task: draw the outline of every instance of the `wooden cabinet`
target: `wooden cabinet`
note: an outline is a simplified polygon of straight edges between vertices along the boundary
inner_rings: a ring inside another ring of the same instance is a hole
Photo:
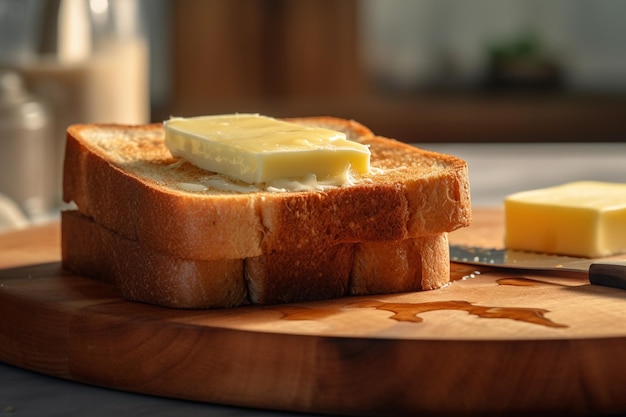
[[[278,0],[180,0],[172,3],[173,13],[173,107],[201,111],[203,103],[221,100],[253,100],[305,96],[327,96],[360,94],[363,89],[363,80],[358,50],[358,29],[357,0],[304,0],[300,1]]]
[[[382,94],[368,78],[363,64],[358,0],[177,0],[171,2],[172,20],[172,98],[166,109],[160,109],[154,120],[169,116],[237,112],[257,112],[278,117],[331,115],[359,120],[377,133],[409,142],[560,141],[626,141],[626,97],[563,92],[523,94],[473,92],[415,93],[398,96]]]

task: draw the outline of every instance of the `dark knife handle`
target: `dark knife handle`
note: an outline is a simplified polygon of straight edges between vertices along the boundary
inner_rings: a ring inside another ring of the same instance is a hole
[[[595,261],[589,268],[589,279],[591,284],[612,287],[626,290],[626,260],[622,261],[618,260],[608,260],[604,261]]]

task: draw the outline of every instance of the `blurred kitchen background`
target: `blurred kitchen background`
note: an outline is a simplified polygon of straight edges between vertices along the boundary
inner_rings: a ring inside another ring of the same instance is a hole
[[[232,112],[257,112],[278,117],[328,115],[357,119],[378,133],[412,143],[571,142],[621,142],[626,141],[626,0],[131,0],[0,0],[0,99],[0,193],[9,194],[32,218],[58,204],[64,128],[71,123],[94,122],[144,123],[161,121],[169,117]]]
[[[274,0],[263,1],[179,0],[174,2],[161,2],[161,23],[151,25],[154,59],[152,67],[153,115],[157,121],[171,114],[183,115],[235,111],[257,111],[277,116],[328,114],[358,119],[376,131],[409,142],[442,141],[608,141],[626,139],[626,23],[626,2],[618,0]],[[155,2],[149,0],[150,8],[156,9]],[[160,19],[155,9],[153,21]]]

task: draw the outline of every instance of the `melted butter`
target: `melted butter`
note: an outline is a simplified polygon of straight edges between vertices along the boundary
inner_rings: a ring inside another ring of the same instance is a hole
[[[185,191],[192,192],[202,192],[207,190],[207,187],[201,184],[195,183],[184,182],[180,182],[176,184],[179,188]]]
[[[213,176],[205,179],[201,182],[209,189],[212,189],[220,191],[228,191],[240,193],[249,193],[259,191],[261,190],[259,188],[248,184],[244,185],[238,184],[226,178],[219,176]]]
[[[278,193],[289,192],[312,191],[323,191],[334,188],[339,186],[319,180],[312,174],[297,180],[291,179],[279,179],[264,187],[233,181],[227,177],[217,175],[204,178],[195,183],[183,182],[179,182],[175,185],[184,191],[193,192],[205,192],[209,193],[217,191],[224,192],[247,193],[263,191]],[[344,186],[353,185],[357,180],[351,179],[342,185]]]
[[[530,308],[495,306],[483,306],[460,300],[448,300],[416,303],[390,302],[365,299],[348,304],[344,307],[358,309],[372,309],[386,311],[392,314],[388,318],[400,322],[421,323],[425,320],[419,314],[435,311],[463,311],[482,319],[506,319],[558,329],[569,327],[564,324],[555,322],[544,316],[550,311],[539,308]],[[344,313],[346,309],[339,307],[330,307],[318,306],[314,308],[294,305],[275,305],[267,308],[279,311],[283,315],[282,320],[321,320],[334,315]]]
[[[340,186],[334,181],[320,180],[313,174],[306,175],[301,178],[295,179],[282,178],[274,180],[269,184],[247,184],[219,174],[206,176],[196,180],[198,182],[178,182],[173,185],[177,188],[188,192],[205,193],[227,192],[240,193],[249,193],[263,191],[276,193],[310,191],[324,191],[336,188],[350,186],[360,183],[368,183],[373,181],[372,178],[364,178],[357,176],[351,171],[346,171],[340,179]],[[383,175],[391,170],[380,169],[382,168],[371,167],[370,175]],[[188,161],[181,159],[166,167],[169,169],[177,169]]]
[[[350,170],[347,170],[344,174],[335,179],[330,180],[319,180],[314,174],[310,174],[298,179],[283,179],[283,178],[272,181],[266,189],[266,191],[273,192],[306,191],[322,191],[338,187],[337,182],[342,186],[350,186],[355,184],[359,181],[352,175]]]
[[[234,115],[206,116],[191,118],[173,118],[164,123],[166,145],[174,156],[178,156],[205,170],[224,175],[249,184],[265,184],[278,190],[288,188],[281,185],[289,181],[301,184],[312,184],[311,177],[324,186],[343,186],[354,175],[361,175],[370,172],[370,153],[368,147],[347,139],[345,133],[323,128],[301,125],[254,114],[236,114]]]

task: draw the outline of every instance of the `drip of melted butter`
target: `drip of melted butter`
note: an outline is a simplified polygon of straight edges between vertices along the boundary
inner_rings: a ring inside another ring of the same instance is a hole
[[[399,322],[420,323],[425,320],[419,314],[435,311],[443,311],[448,310],[463,311],[483,319],[508,319],[553,328],[567,328],[567,325],[554,322],[544,315],[550,311],[539,308],[532,308],[489,306],[476,305],[466,301],[456,300],[439,301],[416,303],[388,302],[367,299],[350,303],[345,307],[361,309],[371,308],[392,313],[389,318]],[[283,314],[282,320],[322,320],[333,315],[343,313],[344,309],[337,307],[325,307],[310,308],[293,305],[276,305],[269,308],[279,311]]]

